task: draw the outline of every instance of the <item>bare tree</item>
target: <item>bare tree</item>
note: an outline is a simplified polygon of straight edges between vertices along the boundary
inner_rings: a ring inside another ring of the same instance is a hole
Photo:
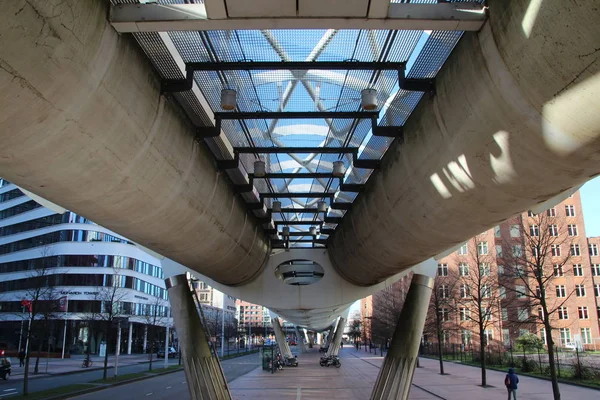
[[[449,269],[446,264],[440,264],[437,275],[435,280],[429,307],[428,317],[425,324],[425,332],[433,334],[437,337],[437,346],[440,368],[440,374],[444,375],[443,354],[443,343],[446,341],[445,336],[448,331],[451,324],[450,314],[454,312],[456,287],[459,280],[457,271],[453,268]]]
[[[385,288],[379,292],[373,295],[373,311],[367,323],[370,325],[371,339],[382,345],[386,345],[388,341],[392,339],[405,299],[407,290],[410,283],[411,276],[407,276],[399,281]],[[363,322],[363,326],[367,325]]]
[[[568,263],[576,250],[571,247],[572,242],[567,232],[558,232],[558,226],[563,224],[559,224],[552,208],[551,209],[537,215],[530,212],[521,225],[524,249],[520,250],[514,244],[512,249],[507,249],[505,259],[507,263],[503,282],[506,289],[513,292],[532,309],[537,309],[538,313],[526,318],[518,318],[523,322],[534,322],[543,326],[547,347],[549,366],[552,383],[554,400],[560,400],[560,394],[554,355],[554,343],[552,335],[552,331],[556,329],[554,325],[557,319],[557,315],[564,312],[563,305],[573,295],[574,290],[568,291],[565,285],[555,286],[555,279],[561,277],[568,272]]]
[[[121,275],[118,269],[113,269],[113,275],[105,274],[103,285],[99,285],[99,289],[95,296],[95,300],[100,303],[100,307],[99,312],[92,313],[92,321],[97,323],[99,327],[103,331],[107,347],[104,356],[103,375],[103,379],[107,380],[108,358],[108,348],[112,334],[112,328],[123,313],[122,303],[125,299],[126,293],[124,289],[125,285],[125,276]]]
[[[164,325],[166,326],[168,321],[167,301],[156,296],[151,303],[144,305],[145,309],[144,310],[143,318],[147,327],[150,341],[150,349],[149,353],[150,357],[149,362],[149,371],[152,371],[154,347],[156,340],[157,327]],[[167,353],[164,357],[168,357]]]
[[[490,246],[484,235],[477,235],[467,242],[467,263],[459,259],[459,297],[457,302],[459,306],[460,319],[464,321],[471,321],[476,327],[479,337],[479,354],[481,369],[481,386],[487,387],[485,348],[488,345],[486,331],[493,326],[492,315],[497,314],[500,295],[500,287],[493,258],[490,254]]]
[[[61,276],[52,273],[52,268],[57,267],[53,263],[48,246],[40,250],[41,254],[40,258],[35,260],[35,265],[33,270],[26,281],[27,285],[24,298],[21,303],[24,308],[28,310],[28,321],[27,330],[25,336],[25,366],[23,384],[23,394],[28,395],[28,387],[31,347],[34,340],[37,339],[38,343],[38,350],[36,364],[34,373],[38,373],[41,341],[46,335],[45,329],[47,329],[49,321],[53,313],[57,308],[58,295],[56,289],[56,278]]]

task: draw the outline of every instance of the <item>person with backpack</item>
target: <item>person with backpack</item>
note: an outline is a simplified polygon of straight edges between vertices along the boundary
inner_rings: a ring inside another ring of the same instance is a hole
[[[509,368],[508,373],[505,377],[505,382],[504,382],[508,392],[508,400],[510,400],[511,396],[511,392],[512,394],[513,400],[517,400],[516,394],[518,386],[519,380],[518,376],[514,373],[514,369],[513,368]]]

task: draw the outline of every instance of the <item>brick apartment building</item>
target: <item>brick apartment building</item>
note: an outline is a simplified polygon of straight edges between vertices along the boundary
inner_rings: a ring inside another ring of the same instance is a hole
[[[487,343],[510,347],[518,337],[528,332],[538,335],[546,342],[544,331],[539,315],[542,311],[535,297],[544,292],[554,330],[552,335],[555,345],[562,347],[576,345],[589,349],[600,349],[599,315],[600,287],[600,237],[586,238],[582,206],[579,191],[558,205],[537,215],[531,212],[524,212],[481,234],[470,240],[453,253],[439,260],[434,299],[437,295],[437,307],[431,306],[424,332],[423,342],[437,342],[435,311],[440,317],[444,344],[479,345],[479,319],[484,320]],[[397,304],[402,304],[410,279],[405,279],[388,289],[363,300],[361,304],[361,315],[363,319],[363,331],[366,338],[377,337],[375,323],[386,318],[383,314],[391,314],[390,299]],[[542,267],[546,283],[540,290],[535,278],[526,272],[535,270],[535,261]],[[479,300],[481,308],[473,301],[473,293],[482,293]]]

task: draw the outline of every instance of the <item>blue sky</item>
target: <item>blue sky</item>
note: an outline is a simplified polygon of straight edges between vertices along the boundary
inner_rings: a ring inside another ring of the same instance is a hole
[[[583,209],[583,213],[585,221],[585,229],[587,237],[594,236],[600,236],[600,177],[596,177],[585,184],[580,190]]]

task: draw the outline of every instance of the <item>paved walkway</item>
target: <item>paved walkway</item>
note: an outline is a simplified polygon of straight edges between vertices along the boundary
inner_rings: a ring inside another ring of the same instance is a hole
[[[82,368],[82,364],[85,357],[84,355],[75,355],[70,358],[61,359],[57,358],[51,358],[47,359],[42,356],[39,362],[39,373],[33,375],[36,358],[32,357],[30,361],[30,377],[33,378],[55,375],[59,375],[99,369],[103,368],[104,358],[92,355],[91,359],[93,363],[92,367],[88,368]],[[119,367],[149,362],[149,354],[136,354],[134,355],[119,355]],[[11,379],[17,379],[22,378],[25,368],[19,366],[19,361],[17,357],[11,357],[12,368]],[[161,368],[165,362],[163,358],[157,359],[153,355],[153,363],[156,363],[156,368]],[[108,367],[113,367],[115,363],[115,357],[109,355],[108,362]]]
[[[316,351],[306,354],[299,354],[299,368],[287,368],[272,374],[263,371],[259,368],[239,378],[230,385],[234,399],[239,400],[302,399],[306,400],[331,399],[365,400],[369,398],[383,358],[364,351],[346,347],[340,353],[342,364],[340,369],[320,367],[318,363],[319,355]],[[505,400],[507,396],[503,383],[505,373],[496,371],[488,371],[488,382],[495,387],[482,388],[477,385],[480,380],[480,369],[474,367],[451,363],[445,363],[445,368],[448,375],[441,376],[438,372],[439,364],[437,360],[421,359],[421,367],[416,370],[410,397],[414,400],[467,400],[472,399]],[[550,382],[528,377],[520,377],[518,396],[519,400],[546,400],[552,398]],[[600,398],[600,391],[564,384],[560,384],[562,400],[575,400]]]

